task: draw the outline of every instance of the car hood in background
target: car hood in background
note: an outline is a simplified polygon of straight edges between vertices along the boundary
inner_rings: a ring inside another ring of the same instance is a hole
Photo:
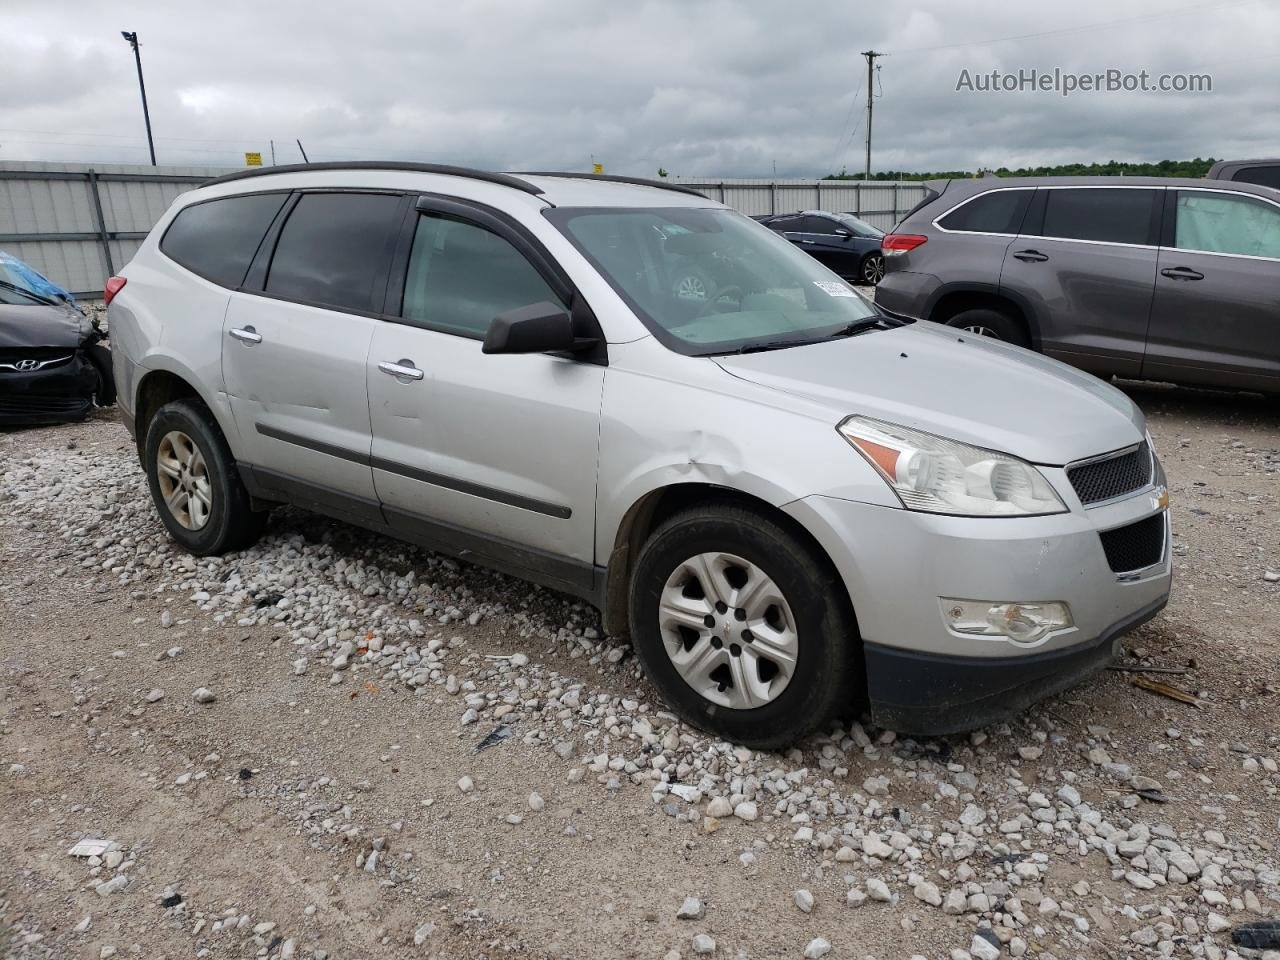
[[[0,304],[0,348],[51,347],[79,347],[90,334],[92,327],[91,321],[77,310],[67,305],[12,305]]]
[[[864,415],[1014,455],[1039,464],[1060,465],[1131,445],[1143,439],[1146,422],[1141,412],[1125,394],[1093,376],[1029,351],[927,322],[800,347],[713,359],[730,374],[745,380],[829,405],[833,413],[832,426],[849,414]]]

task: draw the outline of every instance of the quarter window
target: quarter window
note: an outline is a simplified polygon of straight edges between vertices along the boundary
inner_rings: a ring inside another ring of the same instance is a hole
[[[1176,208],[1174,247],[1179,249],[1238,255],[1280,258],[1280,209],[1262,201],[1240,196],[1209,192],[1179,191]]]
[[[1245,167],[1239,170],[1230,178],[1235,181],[1251,183],[1280,189],[1280,164],[1273,165],[1260,165]]]
[[[1151,243],[1151,225],[1158,191],[1141,189],[1096,188],[1092,189],[1047,189],[1043,226],[1037,235],[1044,237],[1142,245]]]
[[[937,222],[945,230],[1002,234],[1015,234],[1019,231],[1032,191],[1007,189],[994,191],[977,197],[951,211]]]
[[[304,194],[289,215],[279,237],[268,274],[265,291],[275,296],[335,307],[367,311],[377,309],[375,295],[380,295],[379,285],[384,283],[398,221],[396,216],[401,200],[399,196],[361,193]]]
[[[267,229],[287,198],[286,193],[261,193],[214,200],[195,204],[181,210],[167,229],[160,243],[161,251],[184,267],[224,287],[235,288],[241,285],[250,264]]]
[[[418,222],[408,265],[401,316],[425,326],[468,337],[483,338],[494,316],[516,308],[545,301],[560,303],[559,297],[521,253],[504,238],[474,224],[435,215],[423,215]]]

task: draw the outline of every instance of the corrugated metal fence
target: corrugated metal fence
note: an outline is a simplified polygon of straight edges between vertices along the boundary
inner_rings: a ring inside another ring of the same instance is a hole
[[[129,261],[140,242],[176,196],[209,178],[229,171],[224,168],[194,167],[158,167],[104,164],[94,165],[29,162],[0,162],[0,247],[33,267],[80,298],[100,300],[105,279]]]
[[[229,172],[229,168],[0,162],[0,248],[27,262],[50,279],[84,299],[99,299],[105,279],[127,263],[149,230],[177,196],[208,178]],[[723,202],[749,215],[820,209],[853,213],[886,231],[923,196],[923,185],[914,182],[840,181],[809,179],[734,179],[671,177],[671,182],[694,187],[711,199]]]
[[[924,196],[924,185],[919,182],[863,181],[809,179],[726,179],[686,177],[671,177],[672,182],[691,187],[746,214],[754,216],[776,213],[788,213],[814,209],[854,214],[871,224],[887,231]]]

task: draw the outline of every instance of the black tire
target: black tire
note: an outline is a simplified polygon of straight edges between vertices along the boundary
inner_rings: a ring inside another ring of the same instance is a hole
[[[872,252],[862,259],[859,271],[859,282],[864,284],[877,285],[884,275],[885,261],[882,253]]]
[[[116,401],[116,389],[113,373],[111,353],[109,347],[102,343],[95,343],[88,346],[87,353],[89,359],[97,372],[99,381],[96,395],[97,405],[101,407],[106,407],[114,405]]]
[[[252,510],[250,498],[236,470],[234,459],[223,435],[212,414],[200,400],[192,398],[172,401],[159,408],[147,426],[143,463],[152,497],[161,519],[172,538],[189,552],[198,556],[215,555],[249,546],[259,538],[266,524],[267,514]],[[162,442],[174,430],[189,437],[203,458],[212,501],[206,520],[199,529],[190,529],[181,522],[166,502],[162,493],[157,458]]]
[[[1030,349],[1031,343],[1025,327],[1017,320],[1007,314],[992,308],[974,308],[962,311],[949,319],[947,325]]]
[[[726,739],[760,749],[771,749],[792,743],[840,716],[856,713],[865,695],[860,638],[843,583],[826,557],[774,519],[738,504],[696,506],[671,517],[653,532],[639,552],[632,574],[629,609],[631,637],[639,659],[659,692],[683,719]],[[759,567],[779,587],[794,617],[798,640],[796,664],[790,680],[771,702],[749,709],[736,709],[712,702],[686,682],[668,655],[659,621],[660,598],[668,579],[686,560],[704,552],[731,553]]]

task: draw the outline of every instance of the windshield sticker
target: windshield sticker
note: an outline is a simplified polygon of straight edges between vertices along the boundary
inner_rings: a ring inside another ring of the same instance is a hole
[[[834,281],[815,280],[813,283],[830,296],[835,297],[847,297],[852,298],[857,296],[854,291],[842,283]]]

